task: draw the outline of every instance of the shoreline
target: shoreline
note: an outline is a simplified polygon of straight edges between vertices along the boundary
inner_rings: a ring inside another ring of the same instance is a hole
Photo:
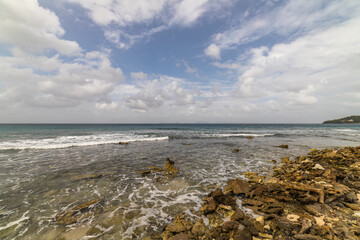
[[[183,214],[179,214],[172,223],[166,226],[160,237],[164,240],[210,239],[234,239],[255,240],[284,239],[288,240],[347,239],[360,239],[360,181],[360,146],[358,147],[347,147],[336,149],[311,150],[306,156],[299,156],[292,160],[282,157],[282,163],[273,168],[273,173],[268,176],[261,176],[256,173],[245,173],[247,180],[238,179],[229,180],[223,190],[219,188],[207,195],[204,199],[201,209],[193,214],[198,216],[197,221]],[[253,214],[245,213],[239,205],[239,198],[242,206],[252,210]]]

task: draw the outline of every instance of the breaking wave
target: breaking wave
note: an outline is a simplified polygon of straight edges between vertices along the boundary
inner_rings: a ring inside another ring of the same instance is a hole
[[[150,135],[137,135],[115,134],[95,134],[97,135],[75,136],[59,136],[54,138],[38,139],[25,139],[9,141],[4,142],[0,142],[0,150],[9,150],[16,149],[14,150],[35,149],[52,149],[74,147],[87,146],[107,144],[113,144],[121,142],[131,142],[154,141],[161,141],[170,139],[167,136],[161,137]]]

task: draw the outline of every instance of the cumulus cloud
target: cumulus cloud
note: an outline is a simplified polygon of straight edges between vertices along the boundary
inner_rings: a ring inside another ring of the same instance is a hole
[[[143,80],[147,79],[147,74],[142,72],[132,72],[131,74],[131,78],[135,80]]]
[[[188,27],[195,23],[206,13],[211,11],[215,11],[229,5],[234,4],[230,1],[226,0],[217,1],[203,0],[194,1],[190,0],[135,0],[131,1],[125,0],[107,0],[103,1],[93,0],[68,0],[68,2],[78,4],[88,11],[88,15],[93,22],[103,27],[105,36],[108,40],[114,43],[117,47],[125,49],[129,48],[136,43],[153,35],[174,26]]]
[[[360,84],[357,77],[360,73],[359,67],[360,61],[360,29],[357,27],[360,23],[360,18],[355,18],[333,26],[325,30],[303,36],[285,44],[276,44],[272,48],[264,47],[255,48],[247,53],[248,60],[241,63],[248,69],[240,75],[236,92],[236,96],[243,98],[254,98],[258,99],[275,98],[283,104],[293,104],[304,105],[320,103],[322,101],[328,102],[338,99],[336,104],[339,105],[343,102],[342,97],[344,93],[354,93],[360,91]]]
[[[53,49],[62,54],[67,55],[80,55],[81,49],[76,42],[62,39],[60,37],[64,35],[65,31],[61,26],[58,17],[52,12],[47,9],[40,7],[37,0],[21,0],[17,1],[7,0],[0,1],[0,43],[14,45],[21,50],[26,52],[41,53],[48,49]]]
[[[168,76],[159,76],[158,78],[144,82],[137,86],[138,90],[136,94],[126,97],[125,100],[126,106],[132,109],[143,111],[148,111],[152,109],[160,108],[164,104],[168,105],[179,106],[190,105],[195,103],[195,99],[196,93],[193,91],[186,88],[184,80]]]
[[[36,107],[73,107],[85,101],[91,101],[96,102],[106,98],[116,85],[124,79],[121,69],[112,67],[109,57],[110,52],[108,50],[84,52],[76,42],[62,39],[61,38],[65,32],[61,26],[58,18],[53,12],[40,6],[36,0],[7,1],[0,1],[0,43],[5,43],[9,48],[9,56],[0,56],[0,77],[1,81],[0,98],[3,107],[12,102],[12,106],[17,105]],[[97,105],[104,108],[105,105]]]
[[[221,50],[220,49],[217,45],[213,44],[209,45],[204,51],[204,53],[208,56],[216,59],[220,59]]]

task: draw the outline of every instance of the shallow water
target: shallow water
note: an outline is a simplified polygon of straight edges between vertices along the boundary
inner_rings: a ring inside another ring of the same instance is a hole
[[[99,239],[144,239],[155,234],[161,233],[162,227],[178,213],[185,210],[190,216],[193,210],[198,210],[205,195],[216,186],[223,186],[229,178],[241,177],[243,172],[252,171],[267,174],[273,166],[271,159],[279,161],[281,157],[305,154],[312,148],[351,146],[360,145],[360,125],[354,125],[19,125],[0,125],[0,239],[87,239],[94,235]],[[138,170],[145,170],[150,166],[164,167],[165,161],[168,157],[174,161],[181,172],[173,179],[156,181],[156,177],[144,177],[138,174]],[[99,203],[79,215],[78,222],[66,226],[58,223],[55,216],[76,206],[99,198]],[[281,144],[289,144],[289,149],[277,148]],[[131,142],[126,145],[118,145],[120,141]],[[254,139],[246,139],[250,134]],[[239,152],[232,152],[235,147]]]

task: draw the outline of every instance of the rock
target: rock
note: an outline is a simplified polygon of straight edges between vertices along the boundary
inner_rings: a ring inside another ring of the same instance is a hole
[[[315,221],[317,225],[322,226],[325,224],[324,220],[324,216],[320,216],[322,217],[314,217]]]
[[[298,234],[294,235],[294,238],[300,240],[323,240],[323,238],[321,237],[309,234]]]
[[[195,223],[192,228],[191,232],[196,236],[203,236],[205,234],[206,228],[203,222],[202,221],[198,221],[200,222]]]
[[[345,201],[350,203],[354,203],[358,202],[358,200],[357,195],[353,192],[349,192],[351,193],[346,194],[345,199]]]
[[[256,218],[256,222],[257,221],[262,225],[264,226],[265,222],[264,216],[258,216],[260,217]]]
[[[350,203],[343,202],[343,204],[352,209],[353,210],[360,210],[360,204]]]
[[[203,206],[200,208],[200,212],[205,215],[213,212],[216,210],[216,204],[215,200],[211,197],[209,198],[207,198],[204,202]]]
[[[306,218],[305,217],[302,221],[302,227],[299,233],[300,234],[302,234],[309,230],[312,226],[312,223],[310,219]]]
[[[145,170],[141,171],[138,171],[138,175],[139,174],[143,176],[145,176],[151,174],[151,170]]]
[[[276,147],[282,148],[286,148],[287,150],[288,146],[289,145],[284,145],[286,144],[282,145],[280,145]]]
[[[188,236],[184,233],[182,233],[184,232],[180,233],[168,239],[171,240],[190,240]]]
[[[163,172],[164,171],[161,167],[151,166],[150,165],[149,169],[154,172]]]
[[[288,214],[287,217],[287,219],[293,222],[297,222],[300,217],[300,216],[293,214]]]
[[[239,149],[236,148],[231,151],[235,153],[239,152]]]
[[[246,136],[247,139],[253,139],[255,137],[248,135],[250,136]]]
[[[102,177],[102,174],[83,174],[81,175],[73,176],[69,179],[73,181],[84,180],[96,179]]]
[[[319,164],[315,164],[315,166],[311,169],[320,170],[326,170]]]
[[[247,181],[239,179],[234,179],[236,180],[230,180],[228,181],[226,186],[225,189],[226,192],[231,192],[235,194],[235,195],[242,194],[248,194],[249,190],[250,189],[249,184]]]
[[[57,214],[55,217],[57,222],[62,225],[67,225],[72,224],[77,222],[81,215],[81,213],[85,212],[89,210],[89,208],[94,206],[100,202],[100,199],[94,199],[94,200],[84,203],[74,207],[73,208],[62,213]]]
[[[120,145],[128,145],[130,143],[128,142],[119,142]]]
[[[224,223],[223,223],[222,227],[222,231],[225,232],[230,232],[228,231],[233,230],[238,229],[238,228],[240,225],[240,223],[236,221],[228,221]]]
[[[192,227],[192,223],[186,220],[185,221],[184,215],[179,215],[174,221],[174,222],[168,225],[165,229],[167,231],[173,233],[178,233],[187,231],[191,229]]]
[[[271,159],[270,162],[275,164],[276,162],[277,164],[277,161],[273,159]]]
[[[231,221],[236,221],[244,218],[245,216],[244,212],[238,208],[236,208],[233,214],[229,217]]]
[[[174,166],[175,164],[175,162],[170,160],[171,159],[167,158],[165,166],[165,172],[169,175],[173,175],[177,174],[179,170]]]

